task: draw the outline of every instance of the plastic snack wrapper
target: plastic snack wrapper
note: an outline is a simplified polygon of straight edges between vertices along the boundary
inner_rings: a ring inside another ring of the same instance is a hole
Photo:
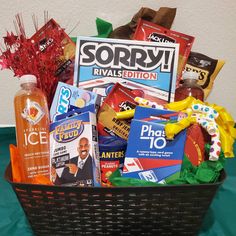
[[[185,68],[186,71],[194,71],[198,73],[199,75],[198,80],[198,84],[203,88],[204,92],[204,98],[206,99],[211,91],[216,77],[222,68],[225,63],[225,61],[224,60],[216,59],[211,58],[203,54],[195,52],[191,52],[188,58]]]
[[[171,26],[174,20],[176,13],[176,8],[161,7],[158,11],[149,8],[143,7],[133,16],[133,17],[130,22],[115,29],[111,33],[109,36],[110,38],[127,39],[132,39],[132,37],[135,31],[137,24],[139,18],[150,21],[156,24],[158,24],[169,29]]]
[[[135,102],[137,102],[139,106],[143,106],[153,108],[164,109],[164,106],[160,105],[155,102],[152,102],[146,99],[139,97],[135,97]],[[135,109],[132,109],[132,110],[117,112],[116,115],[117,119],[129,119],[133,118],[135,113]]]
[[[49,46],[51,50],[57,50],[55,47],[59,46],[53,43],[55,39],[48,37],[48,32],[53,31],[51,30],[56,30],[61,32],[59,40],[61,41],[61,45],[63,48],[63,53],[61,57],[57,59],[57,68],[55,72],[54,70],[54,75],[58,77],[58,81],[66,82],[73,85],[74,62],[75,56],[75,44],[71,39],[65,32],[56,22],[54,19],[50,19],[45,25],[34,34],[31,38],[31,40],[35,46],[39,48],[39,53],[44,53],[47,49]]]
[[[179,50],[179,57],[178,64],[177,77],[176,86],[177,88],[182,75],[182,71],[183,71],[189,55],[194,41],[194,37],[189,35],[184,34],[176,31],[170,30],[161,26],[158,25],[151,22],[146,21],[142,19],[139,19],[137,27],[135,33],[133,37],[134,40],[141,40],[155,42],[168,42],[177,43],[180,45]]]
[[[197,124],[192,124],[191,126],[187,128],[187,135],[186,139],[184,152],[187,158],[191,161],[192,165],[198,166],[199,164],[208,159],[208,157],[205,151],[205,143],[210,143],[210,136],[200,125],[196,123]]]
[[[100,135],[105,135],[105,136],[109,135],[118,136],[126,140],[128,139],[128,135],[130,130],[130,121],[128,120],[118,120],[116,116],[116,113],[122,111],[126,111],[131,110],[135,108],[137,104],[134,100],[136,96],[132,93],[132,91],[125,87],[117,83],[104,101],[98,113],[98,131]]]

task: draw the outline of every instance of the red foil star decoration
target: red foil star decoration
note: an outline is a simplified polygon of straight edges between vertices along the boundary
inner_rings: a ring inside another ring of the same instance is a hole
[[[8,31],[4,39],[5,48],[1,50],[0,61],[1,69],[9,69],[13,71],[15,76],[19,77],[25,74],[32,74],[37,77],[38,87],[41,88],[47,97],[48,103],[50,105],[52,101],[58,80],[57,72],[61,63],[65,62],[64,50],[67,45],[71,43],[64,31],[53,19],[49,21],[38,31],[31,38],[27,38],[24,30],[22,18],[17,14],[17,34]]]

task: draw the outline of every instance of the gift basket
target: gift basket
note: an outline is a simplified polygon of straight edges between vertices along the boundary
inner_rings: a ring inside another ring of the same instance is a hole
[[[15,24],[17,34],[8,33],[4,40],[6,48],[0,54],[0,63],[3,69],[11,69],[20,80],[21,88],[14,98],[16,125],[17,147],[10,145],[11,162],[5,172],[5,179],[11,184],[33,230],[36,235],[196,235],[200,227],[205,214],[217,190],[227,177],[223,165],[228,157],[233,157],[233,145],[236,134],[233,117],[222,107],[205,101],[213,85],[214,80],[225,61],[210,58],[200,53],[191,52],[194,37],[170,29],[177,9],[163,7],[157,11],[147,8],[142,8],[134,16],[130,22],[113,30],[111,24],[100,19],[96,21],[99,35],[95,37],[80,36],[75,39],[70,38],[54,19],[46,19],[45,25],[39,29],[35,24],[36,32],[30,39],[26,35],[21,16],[17,15]]]
[[[26,184],[12,182],[10,165],[6,171],[6,178],[11,184],[33,229],[35,235],[139,235],[195,235],[200,228],[204,216],[218,188],[225,179],[225,174],[223,171],[218,182],[211,184],[192,185],[188,184],[184,185],[175,185],[155,187],[118,187],[112,188],[106,187],[102,188],[96,187],[68,187]]]

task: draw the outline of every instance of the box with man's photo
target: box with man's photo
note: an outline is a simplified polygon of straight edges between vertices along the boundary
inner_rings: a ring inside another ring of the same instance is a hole
[[[65,114],[65,118],[55,122],[50,125],[50,135],[51,151],[50,155],[51,159],[51,179],[56,185],[77,186],[100,186],[100,168],[98,148],[97,137],[96,118],[96,114],[88,111],[80,114],[74,114],[73,116]]]

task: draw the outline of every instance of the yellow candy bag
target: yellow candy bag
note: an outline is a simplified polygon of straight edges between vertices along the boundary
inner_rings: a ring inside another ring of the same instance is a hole
[[[194,71],[198,73],[199,74],[198,83],[203,89],[204,91],[204,95],[205,99],[207,98],[213,86],[214,81],[219,72],[225,63],[225,61],[211,58],[203,54],[194,52],[191,52],[188,58],[185,68],[186,71]]]

